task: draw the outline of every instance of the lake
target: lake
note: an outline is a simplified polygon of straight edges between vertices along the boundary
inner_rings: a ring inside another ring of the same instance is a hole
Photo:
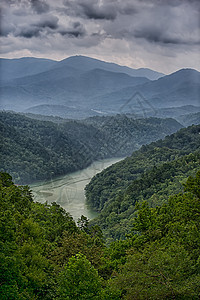
[[[34,197],[34,201],[37,201],[43,203],[47,201],[48,204],[55,202],[61,205],[65,210],[71,214],[76,221],[82,215],[86,216],[89,219],[93,219],[97,214],[97,213],[88,208],[86,204],[85,194],[84,189],[86,185],[90,182],[91,178],[104,169],[117,162],[124,158],[110,158],[112,159],[107,159],[96,161],[86,168],[82,170],[71,173],[61,177],[44,182],[41,182],[30,185]]]

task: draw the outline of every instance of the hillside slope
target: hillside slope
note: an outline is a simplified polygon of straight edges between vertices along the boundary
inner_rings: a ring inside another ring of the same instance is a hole
[[[88,205],[100,212],[99,216],[91,223],[100,225],[107,237],[111,237],[115,239],[124,238],[125,234],[130,230],[137,203],[141,201],[146,200],[153,206],[160,204],[167,199],[172,192],[180,192],[179,188],[186,177],[199,169],[200,161],[200,125],[195,125],[181,130],[162,140],[157,141],[143,147],[124,160],[108,168],[96,175],[86,187],[86,196]],[[158,192],[162,190],[162,194]]]
[[[77,225],[69,214],[55,202],[50,205],[33,201],[31,191],[28,186],[17,186],[12,182],[12,178],[9,174],[0,172],[0,218],[1,222],[0,233],[1,254],[0,275],[0,293],[2,299],[18,299],[22,300],[33,299],[97,299],[101,300],[108,299],[185,299],[198,300],[200,291],[199,281],[200,217],[200,170],[195,177],[189,177],[184,187],[184,192],[170,197],[168,201],[159,207],[151,208],[145,203],[138,207],[137,214],[133,221],[133,230],[124,241],[116,241],[108,247],[105,246],[101,230],[98,226],[89,227],[87,218],[83,216],[78,220]]]
[[[82,169],[98,159],[113,157],[123,157],[128,155],[145,143],[148,143],[176,131],[182,127],[178,122],[172,119],[158,119],[154,118],[137,120],[127,118],[126,116],[106,117],[98,125],[92,124],[83,123],[76,121],[66,121],[60,124],[51,122],[42,121],[31,119],[17,113],[0,112],[1,140],[1,170],[10,172],[16,182],[25,183],[29,183],[38,180],[50,179],[56,176],[63,175],[73,171]]]

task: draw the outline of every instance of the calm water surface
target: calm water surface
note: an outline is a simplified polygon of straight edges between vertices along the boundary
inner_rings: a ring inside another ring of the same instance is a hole
[[[113,158],[111,159],[106,159],[94,162],[93,164],[86,168],[80,171],[74,172],[69,174],[47,182],[41,182],[31,185],[30,186],[33,193],[34,199],[36,201],[43,203],[47,201],[48,203],[55,202],[59,204],[68,212],[72,215],[76,221],[81,215],[83,215],[90,219],[94,218],[98,214],[86,206],[84,188],[90,181],[93,176],[100,172],[104,169],[117,162],[124,158]]]

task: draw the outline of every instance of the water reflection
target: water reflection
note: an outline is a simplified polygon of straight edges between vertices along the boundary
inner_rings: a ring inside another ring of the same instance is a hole
[[[113,158],[111,159],[106,159],[95,162],[87,168],[58,178],[51,181],[34,184],[30,186],[33,192],[34,200],[43,203],[47,201],[47,203],[56,202],[61,205],[64,209],[70,213],[76,221],[81,215],[83,215],[90,219],[94,218],[98,214],[87,207],[85,201],[84,188],[89,182],[93,176],[100,172],[104,169],[113,164],[123,159],[121,158]]]

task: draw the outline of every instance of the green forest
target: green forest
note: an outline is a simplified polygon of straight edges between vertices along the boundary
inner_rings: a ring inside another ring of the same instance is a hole
[[[177,131],[183,125],[172,119],[162,119],[154,118],[135,120],[124,115],[118,115],[114,117],[94,117],[83,121],[67,120],[62,119],[62,121],[55,118],[49,118],[56,122],[32,119],[21,114],[2,111],[0,114],[0,170],[11,174],[15,183],[22,184],[29,184],[38,181],[51,179],[86,167],[96,160],[105,158],[118,157],[124,157],[131,154],[135,150],[145,143],[149,143]]]
[[[154,118],[135,120],[124,116],[93,118],[84,121],[46,122],[31,119],[19,114],[1,112],[1,161],[3,165],[0,176],[0,298],[4,300],[66,299],[75,300],[166,299],[194,300],[199,299],[200,291],[200,135],[200,124],[177,130],[183,126],[172,119],[164,120]],[[135,151],[130,156],[96,175],[86,187],[87,204],[98,212],[98,217],[90,221],[85,216],[81,216],[76,223],[70,214],[55,202],[51,204],[36,202],[28,185],[18,185],[17,182],[30,182],[50,176],[57,176],[85,166],[98,157],[108,157],[115,152],[117,141],[120,146],[117,150],[122,153],[129,152],[134,143]],[[149,144],[141,146],[145,133]],[[92,157],[90,149],[100,149]],[[123,136],[123,148],[118,140]],[[132,136],[132,144],[128,143]]]
[[[170,197],[161,206],[151,207],[147,201],[138,204],[131,231],[124,240],[112,242],[109,246],[105,246],[101,230],[97,225],[90,225],[83,215],[76,225],[71,216],[55,202],[50,205],[33,202],[30,189],[26,186],[17,186],[13,184],[11,176],[7,173],[0,173],[0,255],[1,259],[0,272],[0,289],[1,299],[18,299],[22,300],[33,299],[110,299],[199,299],[200,289],[200,275],[199,270],[200,254],[200,170],[193,176],[189,176],[183,187],[183,191]]]
[[[187,128],[184,128],[162,140],[143,146],[129,157],[106,169],[94,177],[86,187],[86,196],[88,205],[100,212],[99,216],[90,222],[100,226],[108,242],[117,239],[123,239],[131,229],[136,210],[137,204],[147,201],[151,207],[155,207],[166,202],[169,196],[183,191],[182,185],[186,180],[188,176],[194,175],[199,168],[200,162],[200,125],[194,125]]]

